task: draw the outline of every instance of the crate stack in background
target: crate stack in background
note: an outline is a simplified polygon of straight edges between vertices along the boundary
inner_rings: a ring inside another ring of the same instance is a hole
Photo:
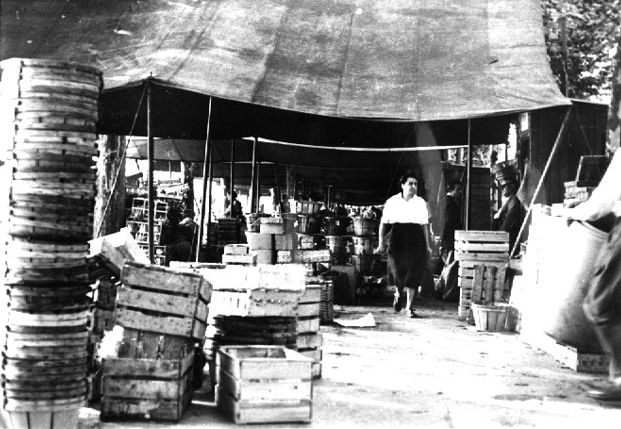
[[[0,296],[0,331],[1,365],[0,410],[7,426],[13,428],[29,427],[29,422],[50,428],[73,428],[77,426],[78,410],[85,401],[87,392],[87,354],[90,295],[87,241],[91,238],[96,178],[93,157],[98,154],[95,131],[98,118],[98,102],[102,86],[101,72],[90,67],[51,60],[34,60],[14,58],[0,62],[0,144],[2,148],[2,188],[0,218],[2,289]]]
[[[165,244],[165,225],[169,211],[172,209],[170,201],[159,199],[154,199],[154,220],[153,231],[154,253],[154,263],[163,266],[168,265],[169,261],[168,248]],[[145,253],[148,253],[148,198],[134,197],[132,201],[132,205],[130,213],[130,217],[126,220],[126,224],[134,238]]]
[[[257,264],[274,264],[278,261],[279,256],[290,261],[292,252],[296,247],[297,236],[294,229],[295,227],[296,215],[284,214],[281,216],[260,218],[256,220],[259,228],[254,227],[255,231],[246,231],[246,237],[250,252],[256,255]]]
[[[133,262],[129,262],[124,265],[121,275],[121,285],[117,291],[114,324],[123,328],[108,334],[112,337],[119,335],[117,342],[103,359],[101,414],[102,420],[146,419],[179,421],[191,402],[193,389],[195,346],[203,341],[208,315],[208,307],[211,297],[211,286],[201,275],[184,271]]]
[[[469,231],[457,230],[455,234],[455,259],[459,261],[458,282],[460,289],[460,297],[458,311],[458,317],[472,323],[474,321],[471,309],[471,301],[474,284],[477,280],[476,276],[481,275],[480,281],[485,285],[489,285],[489,290],[493,290],[493,295],[492,303],[508,302],[510,291],[505,289],[505,275],[509,258],[509,233],[500,231]]]

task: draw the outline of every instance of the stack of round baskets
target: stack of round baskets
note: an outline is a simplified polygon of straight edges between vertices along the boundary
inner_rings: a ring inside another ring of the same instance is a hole
[[[2,350],[1,371],[0,408],[6,425],[15,428],[77,428],[78,410],[87,398],[87,326],[90,292],[87,261],[89,240],[92,236],[92,219],[95,191],[95,175],[93,156],[97,155],[95,128],[98,117],[98,101],[102,86],[102,74],[93,68],[50,60],[11,59],[0,62],[0,140],[3,147],[2,159],[3,189],[0,212],[0,265],[3,277],[0,296],[0,346]]]

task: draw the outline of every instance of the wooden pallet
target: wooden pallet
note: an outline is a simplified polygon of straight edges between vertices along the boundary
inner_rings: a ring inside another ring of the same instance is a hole
[[[129,262],[124,265],[121,277],[122,286],[117,291],[117,297],[115,313],[115,323],[128,328],[147,330],[153,332],[196,339],[202,341],[205,331],[208,314],[208,307],[211,297],[211,285],[198,274],[167,268]]]
[[[509,233],[500,231],[469,231],[457,230],[455,233],[455,259],[460,261],[465,260],[494,261],[499,261],[508,260],[509,254]]]
[[[168,360],[158,359],[136,359],[126,358],[104,359],[103,366],[101,412],[101,420],[150,419],[154,420],[179,421],[191,402],[192,392],[194,350],[190,350],[183,359]]]
[[[551,355],[557,361],[566,367],[575,371],[580,372],[599,374],[607,374],[609,370],[610,359],[607,354],[582,351],[573,346],[559,342],[542,332],[534,333],[535,332],[522,331],[521,336],[524,342]]]
[[[222,347],[218,352],[216,371],[217,376],[216,401],[220,409],[237,424],[254,423],[301,422],[310,422],[312,415],[312,360],[296,352],[280,347],[258,346],[254,347],[240,346]]]

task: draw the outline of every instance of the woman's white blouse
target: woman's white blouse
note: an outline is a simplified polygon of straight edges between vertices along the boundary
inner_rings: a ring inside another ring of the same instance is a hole
[[[428,212],[427,205],[424,199],[418,196],[415,196],[409,200],[405,200],[400,193],[391,197],[386,201],[383,212],[381,223],[385,224],[404,223],[428,224],[429,215]]]

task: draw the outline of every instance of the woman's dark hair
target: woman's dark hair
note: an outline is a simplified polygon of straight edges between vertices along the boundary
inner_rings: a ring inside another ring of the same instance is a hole
[[[414,178],[419,182],[418,176],[417,176],[413,170],[407,170],[401,175],[399,180],[399,184],[403,185],[407,180],[407,179],[411,177]]]

